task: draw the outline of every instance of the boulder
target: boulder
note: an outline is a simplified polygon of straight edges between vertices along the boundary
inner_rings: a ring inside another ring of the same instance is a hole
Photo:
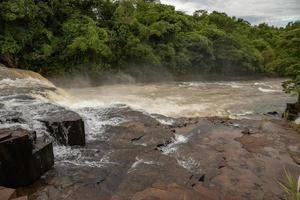
[[[50,112],[46,114],[44,118],[41,120],[46,126],[49,132],[56,140],[59,144],[66,145],[74,146],[75,145],[85,145],[85,134],[84,123],[80,115],[72,111],[67,110],[63,108],[61,108],[54,112]]]
[[[14,130],[10,129],[0,129],[0,185],[8,187],[13,187],[29,185],[39,178],[44,173],[48,170],[52,168],[54,164],[54,160],[52,143],[44,143],[41,141],[34,141],[30,135],[29,131],[21,129]]]
[[[286,115],[282,117],[286,117],[288,121],[289,120],[295,120],[299,117],[300,109],[300,105],[297,103],[288,103],[287,105],[286,112],[285,110]]]

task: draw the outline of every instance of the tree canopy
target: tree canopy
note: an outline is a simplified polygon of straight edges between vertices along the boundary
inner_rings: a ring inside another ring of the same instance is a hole
[[[237,74],[241,75],[259,73],[274,74],[282,76],[290,76],[293,81],[285,84],[286,91],[299,91],[300,57],[300,21],[290,23],[284,28],[279,28],[262,24],[253,26],[247,21],[218,12],[209,13],[203,10],[196,11],[192,16],[176,10],[173,6],[165,5],[153,0],[121,0],[117,1],[105,0],[87,0],[83,1],[69,0],[5,0],[0,2],[0,62],[9,66],[34,70],[45,75],[52,75],[79,72],[83,71],[90,74],[100,74],[104,71],[125,71],[130,68],[135,68],[136,71],[153,70],[163,67],[175,75],[216,73],[217,74]]]

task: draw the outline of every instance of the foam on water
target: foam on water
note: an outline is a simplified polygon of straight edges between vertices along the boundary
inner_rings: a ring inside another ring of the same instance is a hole
[[[91,106],[95,105],[110,106],[117,104],[124,104],[133,109],[152,114],[160,114],[169,117],[194,117],[217,116],[229,116],[228,110],[237,110],[233,113],[243,113],[238,110],[246,110],[253,111],[254,114],[263,114],[261,107],[268,108],[268,106],[262,106],[256,111],[255,104],[263,105],[261,104],[271,105],[267,102],[274,102],[274,109],[278,109],[282,110],[284,105],[283,102],[287,102],[288,97],[281,90],[281,83],[277,80],[269,79],[271,80],[257,82],[253,81],[229,81],[207,82],[185,82],[138,85],[121,85],[105,86],[81,89],[74,89],[69,91],[77,98],[77,102]],[[167,125],[172,123],[158,118],[156,119]],[[266,92],[258,93],[259,88]],[[267,109],[265,112],[271,111]]]
[[[191,172],[197,172],[197,173],[201,172],[201,170],[200,166],[201,166],[199,161],[197,161],[191,157],[183,157],[177,156],[177,158],[176,159],[178,164],[184,168]]]
[[[243,86],[243,84],[235,82],[183,82],[178,84],[179,87],[187,87],[185,88],[192,87],[199,87],[214,86],[214,85],[218,86],[222,86],[234,88],[242,88]]]
[[[48,81],[32,78],[28,77],[30,78],[18,79],[18,78],[14,80],[8,78],[0,80],[0,89],[6,88],[9,87],[26,88],[30,87],[31,88],[38,88],[45,87],[49,89],[52,88],[50,89],[56,88],[55,85]]]
[[[259,86],[258,90],[265,93],[270,93],[279,92],[279,93],[283,91],[280,90],[268,89],[260,87]]]
[[[25,121],[25,123],[17,123],[11,122],[4,124],[0,125],[3,127],[10,127],[19,128],[17,127],[23,128],[30,131],[35,131],[38,137],[43,137],[47,133],[47,129],[43,123],[39,121],[39,120],[45,112],[45,111],[49,110],[51,106],[46,104],[42,102],[38,99],[23,100],[13,99],[13,97],[8,98],[7,100],[3,100],[2,96],[1,98],[0,96],[1,101],[4,105],[6,112],[18,113],[22,114],[20,115],[21,119]]]
[[[104,134],[107,126],[116,126],[127,121],[126,120],[120,116],[113,116],[109,114],[115,110],[111,107],[96,107],[92,108],[90,107],[86,107],[88,108],[73,109],[82,116],[85,122],[86,138],[88,141],[99,140],[106,140],[109,138]]]
[[[169,118],[162,118],[156,117],[152,115],[150,115],[162,124],[165,125],[169,125],[169,126],[174,124],[175,121],[173,119]]]
[[[4,108],[9,111],[20,112],[27,123],[12,123],[0,124],[0,127],[21,127],[30,130],[36,131],[39,137],[47,134],[47,129],[39,120],[45,112],[52,109],[51,103],[74,111],[81,115],[85,123],[86,137],[88,145],[96,141],[107,142],[109,136],[105,134],[107,126],[116,126],[129,120],[118,114],[119,109],[129,108],[140,111],[154,118],[164,125],[173,125],[174,121],[171,117],[192,117],[215,116],[229,116],[233,118],[250,118],[263,112],[268,111],[266,107],[272,102],[272,109],[277,110],[283,108],[290,98],[280,91],[280,81],[275,80],[258,82],[249,81],[223,82],[187,82],[163,84],[137,85],[126,85],[104,86],[92,88],[77,89],[69,90],[72,95],[65,91],[55,87],[52,83],[46,81],[30,78],[13,80],[9,79],[4,79],[0,81],[0,90],[6,91],[11,88],[13,93],[4,95],[0,93],[0,102],[4,104]],[[54,144],[54,150],[56,161],[56,165],[69,165],[76,166],[101,167],[117,163],[111,163],[109,160],[110,153],[102,152],[87,146],[83,148],[77,147],[67,147],[61,146]],[[169,145],[162,148],[162,152],[166,155],[175,156],[179,165],[189,170],[193,170],[199,167],[199,163],[191,157],[186,157],[177,155],[178,149],[189,141],[191,135],[187,136],[176,134]],[[131,169],[136,169],[139,165],[146,164],[157,164],[150,161],[137,158],[136,162],[132,165]],[[33,98],[20,98],[19,93],[15,94],[15,90],[22,95],[26,95]],[[159,115],[165,115],[165,118]]]
[[[163,154],[168,155],[176,152],[181,144],[187,143],[189,139],[189,136],[185,136],[177,134],[176,135],[175,133],[174,138],[172,138],[172,142],[165,147],[164,147],[161,149],[163,153]]]
[[[142,159],[141,159],[137,157],[136,156],[136,161],[134,162],[130,168],[127,173],[130,173],[136,170],[137,170],[138,166],[143,165],[143,164],[146,165],[151,165],[160,164],[158,163],[153,161],[149,161]]]
[[[112,152],[105,152],[104,154],[97,149],[83,148],[75,148],[64,146],[60,146],[56,145],[55,147],[54,145],[54,155],[56,160],[55,164],[58,165],[72,165],[76,167],[77,166],[82,166],[98,168],[113,164],[117,164],[119,163],[110,162],[109,157],[111,153]]]

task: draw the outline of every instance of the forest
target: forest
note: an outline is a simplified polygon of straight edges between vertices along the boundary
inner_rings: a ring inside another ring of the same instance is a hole
[[[192,16],[175,10],[174,6],[166,5],[154,0],[125,0],[121,1],[101,0],[87,0],[83,1],[71,0],[7,0],[0,3],[0,62],[8,66],[33,70],[47,76],[81,73],[96,77],[104,72],[113,72],[124,71],[136,76],[146,71],[160,71],[161,67],[174,75],[201,74],[245,75],[254,74],[263,74],[292,77],[293,81],[285,83],[286,91],[295,90],[300,81],[297,77],[300,73],[300,21],[290,22],[284,28],[271,26],[265,23],[253,25],[242,19],[229,16],[225,13],[215,12],[209,13],[204,10],[196,10]]]

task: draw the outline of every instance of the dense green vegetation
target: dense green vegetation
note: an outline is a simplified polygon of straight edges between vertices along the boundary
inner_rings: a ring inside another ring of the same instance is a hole
[[[214,73],[221,74],[238,74],[265,73],[293,77],[294,82],[286,84],[287,91],[297,90],[296,82],[299,86],[300,62],[300,21],[290,23],[284,28],[278,28],[262,24],[252,27],[247,21],[228,16],[224,13],[215,12],[209,13],[202,10],[196,11],[193,16],[175,10],[173,6],[164,5],[152,0],[125,0],[121,1],[99,0],[87,0],[83,1],[71,0],[6,0],[0,2],[0,62],[10,66],[34,70],[45,75],[61,74],[82,71],[95,76],[105,71],[128,71],[135,76],[146,71],[156,71],[163,67],[173,74],[178,75]]]

